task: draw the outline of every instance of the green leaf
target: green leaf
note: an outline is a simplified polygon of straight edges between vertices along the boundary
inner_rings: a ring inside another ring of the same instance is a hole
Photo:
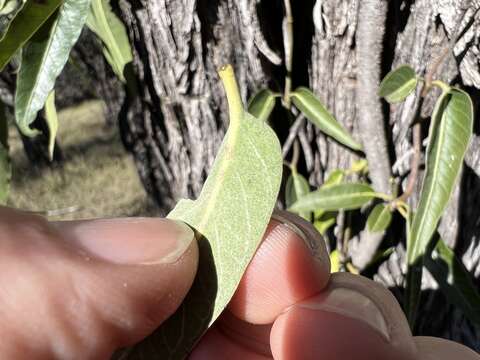
[[[330,253],[331,272],[332,273],[339,272],[341,267],[340,259],[340,255],[338,250],[336,249]]]
[[[49,132],[49,138],[48,149],[50,160],[52,160],[54,151],[55,141],[56,136],[58,128],[58,118],[56,109],[55,104],[55,92],[54,90],[48,95],[45,107],[45,117],[47,125]]]
[[[439,239],[434,250],[430,255],[425,257],[425,265],[439,285],[440,289],[443,293],[447,301],[461,309],[468,319],[480,326],[480,295],[477,288],[474,283],[471,275],[460,260],[456,257],[454,252],[446,245],[442,239]]]
[[[351,172],[356,173],[360,173],[365,172],[368,168],[368,163],[366,159],[360,159],[358,160],[353,162],[349,170]]]
[[[248,105],[248,112],[255,117],[263,121],[267,121],[275,105],[276,96],[273,92],[268,89],[263,89],[258,92],[249,100]]]
[[[326,186],[331,185],[338,184],[342,182],[344,178],[345,174],[345,173],[343,170],[339,169],[333,169],[329,174],[327,178],[322,186]]]
[[[0,71],[2,71],[5,66],[15,54],[35,33],[47,20],[61,4],[64,0],[49,0],[37,1],[29,0],[15,18],[11,22],[7,32],[1,40],[0,43]]]
[[[391,211],[388,206],[386,206],[383,204],[377,204],[373,209],[370,214],[367,220],[367,230],[370,232],[381,232],[386,230],[390,224],[392,219],[392,215]]]
[[[349,147],[354,150],[362,150],[362,146],[354,140],[344,127],[331,115],[323,105],[310,90],[304,87],[298,87],[291,95],[292,102],[311,122],[323,132],[342,144]]]
[[[279,142],[275,134],[266,123],[255,118],[244,110],[231,66],[226,66],[219,71],[225,87],[230,110],[230,125],[212,169],[200,195],[197,200],[181,200],[167,218],[184,221],[197,231],[200,259],[197,277],[192,288],[180,308],[153,336],[134,348],[129,358],[182,359],[186,358],[198,339],[226,307],[232,296],[265,231],[275,204],[280,186],[283,161]]]
[[[340,184],[326,186],[308,194],[297,200],[289,209],[294,212],[313,211],[316,209],[335,210],[345,209],[346,210],[357,209],[361,207],[377,196],[373,189],[369,185],[362,183],[342,183]]]
[[[102,41],[104,45],[104,53],[105,57],[111,66],[116,75],[125,83],[124,69],[126,65],[133,60],[131,48],[125,26],[112,10],[110,4],[110,0],[92,0],[91,5],[86,24]]]
[[[62,70],[68,59],[70,51],[77,40],[86,21],[90,0],[65,0],[59,10],[58,17],[49,19],[23,49],[21,65],[17,78],[17,84],[15,100],[15,113],[16,121],[21,131],[27,136],[31,136],[37,133],[29,127],[38,113],[44,106],[48,95],[52,90],[56,79]]]
[[[418,79],[414,70],[414,69],[407,65],[403,65],[387,74],[380,85],[379,94],[380,97],[384,97],[387,102],[392,103],[396,103],[402,101],[410,94],[414,91],[417,85]]]
[[[292,168],[291,173],[286,183],[285,192],[285,202],[287,207],[291,206],[295,202],[300,198],[306,194],[310,192],[310,187],[306,179],[300,174],[299,174],[295,168]],[[298,214],[307,220],[311,220],[311,212],[302,212]]]
[[[0,204],[4,205],[7,201],[10,187],[11,175],[12,171],[10,159],[8,151],[8,126],[5,106],[0,100]]]
[[[473,129],[473,104],[467,93],[458,89],[451,89],[450,93],[445,91],[438,100],[433,113],[429,133],[430,141],[427,148],[426,163],[426,169],[421,191],[418,207],[413,219],[409,239],[407,252],[409,264],[413,264],[423,255],[430,240],[446,207],[463,164],[463,159],[468,146]]]
[[[322,185],[323,188],[327,186],[341,183],[344,179],[345,173],[342,169],[335,169],[331,171]],[[330,218],[324,222],[320,222],[317,229],[323,235],[329,227],[335,223],[335,221],[332,223]],[[324,209],[316,209],[314,212],[314,219],[319,220],[323,217],[326,212]],[[336,218],[336,212],[335,214],[335,220]],[[322,229],[322,231],[319,230]]]
[[[325,235],[326,231],[333,226],[336,222],[337,212],[331,211],[327,211],[329,212],[325,212],[320,216],[316,218],[313,224],[314,226],[321,235]]]

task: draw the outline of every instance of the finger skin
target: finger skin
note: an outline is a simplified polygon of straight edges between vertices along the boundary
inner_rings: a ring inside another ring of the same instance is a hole
[[[115,349],[138,341],[150,333],[179,306],[195,277],[198,258],[197,242],[192,242],[184,254],[173,263],[165,264],[139,265],[116,264],[88,255],[71,244],[63,232],[42,218],[5,208],[0,208],[0,314],[0,358],[13,359],[107,359]],[[151,234],[157,237],[162,234]],[[119,241],[122,235],[118,234]]]
[[[418,336],[413,338],[417,346],[419,354],[417,360],[461,360],[480,360],[480,355],[476,353],[472,350],[458,343],[440,338]]]
[[[386,289],[370,280],[363,277],[345,273],[338,273],[331,276],[329,286],[321,293],[312,298],[304,300],[294,305],[276,319],[271,334],[271,346],[273,355],[276,360],[305,359],[318,359],[319,357],[323,360],[350,359],[360,360],[375,359],[412,360],[416,358],[416,349],[405,318],[398,304],[392,295]],[[336,289],[347,289],[352,298],[343,298],[339,304],[322,304],[329,300],[329,293],[333,293]],[[375,327],[370,324],[380,324]]]
[[[270,324],[287,307],[296,302],[320,291],[326,286],[330,275],[330,264],[324,241],[311,225],[297,216],[294,223],[281,223],[277,220],[272,220],[268,227],[262,243],[246,271],[229,306],[229,310],[237,317],[251,323],[258,324]],[[305,233],[313,228],[313,233],[308,234],[307,239]],[[285,221],[285,217],[277,218]],[[309,227],[308,231],[303,229]],[[311,246],[312,241],[315,245]]]

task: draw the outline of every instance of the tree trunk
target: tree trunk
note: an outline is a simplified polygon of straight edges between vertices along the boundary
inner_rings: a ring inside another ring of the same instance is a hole
[[[127,26],[134,53],[133,69],[137,86],[137,96],[129,98],[123,109],[120,123],[123,140],[134,156],[142,181],[164,214],[181,198],[197,196],[208,173],[228,121],[225,97],[216,70],[225,63],[233,63],[244,100],[264,86],[282,92],[285,82],[285,74],[282,23],[284,19],[283,1],[241,0],[141,0],[137,1],[119,0],[118,10]],[[379,79],[393,67],[405,63],[414,67],[422,76],[456,34],[461,34],[454,48],[454,56],[448,56],[436,73],[436,78],[462,86],[478,101],[480,88],[479,57],[480,1],[392,0],[307,0],[299,2],[292,1],[294,26],[293,86],[309,86],[342,124],[364,143],[374,187],[387,193],[391,174],[401,180],[406,178],[410,162],[405,155],[412,149],[410,128],[420,97],[411,96],[402,104],[389,107],[377,97]],[[480,140],[472,143],[467,161],[474,171],[467,168],[440,227],[441,234],[456,250],[473,274],[480,275],[478,213],[476,205],[480,184],[477,176]],[[332,169],[348,168],[357,155],[328,138],[299,116],[291,127],[282,110],[275,109],[271,122],[284,146],[284,155],[289,159],[294,139],[301,145],[300,170],[307,175],[312,186],[319,186]],[[438,304],[445,299],[426,283],[424,306],[436,306],[423,313],[417,332],[453,338],[479,350],[478,330],[456,309]],[[403,288],[404,254],[401,243],[387,261],[381,265],[375,278],[392,288]],[[366,240],[358,230],[364,226],[354,223],[351,257],[365,249]],[[430,114],[436,97],[430,95],[423,104],[422,114]],[[382,244],[396,245],[404,236],[391,232]],[[419,186],[410,200],[411,206],[416,204]],[[375,251],[381,238],[368,250]],[[436,309],[445,309],[439,318]],[[376,140],[366,144],[373,136]],[[396,227],[400,234],[404,229]]]

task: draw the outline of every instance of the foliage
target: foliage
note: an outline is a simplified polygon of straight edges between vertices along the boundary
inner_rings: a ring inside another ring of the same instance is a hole
[[[125,83],[124,69],[132,60],[132,54],[127,35],[126,30],[123,24],[113,12],[111,8],[109,0],[91,0],[91,11],[89,12],[86,24],[102,41],[104,46],[104,55],[106,59],[111,66],[116,75]]]

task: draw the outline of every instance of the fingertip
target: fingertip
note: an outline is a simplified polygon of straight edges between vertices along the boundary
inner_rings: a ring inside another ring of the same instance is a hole
[[[379,287],[370,280],[348,274],[333,274],[327,288],[319,294],[295,304],[277,318],[272,328],[271,337],[272,352],[275,359],[289,360],[298,358],[307,359],[314,359],[321,355],[323,359],[380,359],[413,360],[416,352],[408,326],[398,304],[389,294],[387,290]]]
[[[480,360],[480,355],[463,345],[449,340],[439,338],[423,336],[418,336],[413,338],[418,349],[418,360],[448,360],[452,359],[473,360]]]
[[[295,216],[282,214],[282,216],[276,216],[269,224],[262,243],[242,279],[233,298],[229,305],[229,310],[240,319],[256,324],[265,324],[270,323],[287,307],[304,298],[312,295],[324,288],[328,281],[330,266],[325,244],[320,235],[307,223]]]

